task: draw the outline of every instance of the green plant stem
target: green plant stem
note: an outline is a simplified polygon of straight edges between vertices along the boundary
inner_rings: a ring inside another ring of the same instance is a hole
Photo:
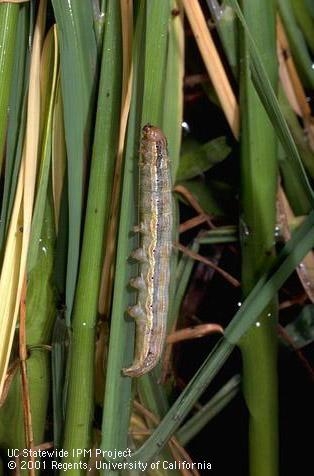
[[[241,223],[240,230],[242,245],[242,290],[246,297],[262,273],[269,268],[273,258],[275,219],[275,206],[277,182],[277,143],[275,134],[256,92],[251,77],[249,48],[245,32],[240,28],[241,42],[240,102],[241,116]],[[243,364],[243,391],[249,413],[249,458],[250,476],[274,476],[278,474],[277,355],[276,318],[276,301],[273,301],[258,318],[256,325],[252,327],[240,342]],[[256,44],[263,54],[263,62],[272,85],[276,85],[275,6],[273,0],[258,2],[242,0],[243,13]]]
[[[69,369],[69,373],[64,440],[63,447],[72,454],[72,449],[81,448],[89,448],[91,443],[91,426],[93,414],[93,400],[94,396],[93,381],[95,331],[103,249],[104,230],[107,223],[110,211],[108,207],[110,200],[114,162],[117,151],[121,88],[121,47],[120,14],[119,5],[113,0],[109,0],[107,6],[98,104],[97,111],[95,138],[89,185],[87,206],[79,274],[73,314]],[[71,469],[67,473],[71,475],[83,473],[78,469]],[[73,456],[73,462],[79,463],[81,456]]]

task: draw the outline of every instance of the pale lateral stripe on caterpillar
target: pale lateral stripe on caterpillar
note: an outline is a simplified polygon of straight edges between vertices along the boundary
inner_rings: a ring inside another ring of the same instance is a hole
[[[133,363],[130,367],[123,369],[123,373],[128,376],[137,377],[149,372],[158,362],[162,353],[165,339],[168,308],[170,271],[170,258],[172,246],[172,205],[170,163],[167,150],[167,140],[160,129],[148,124],[143,128],[142,135],[139,166],[139,207],[140,225],[134,229],[140,233],[140,248],[132,253],[132,256],[140,262],[140,275],[129,283],[138,290],[137,304],[128,310],[129,314],[135,318],[136,330],[135,357]]]

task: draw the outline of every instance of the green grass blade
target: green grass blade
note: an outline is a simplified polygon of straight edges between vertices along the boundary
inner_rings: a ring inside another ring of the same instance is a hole
[[[166,69],[166,76],[163,105],[164,109],[162,122],[163,130],[168,140],[168,152],[171,159],[171,167],[173,182],[177,174],[177,169],[179,165],[179,161],[181,145],[181,138],[183,111],[183,86],[184,64],[184,38],[183,15],[182,6],[181,9],[177,1],[172,0],[171,7],[171,11],[177,13],[170,16],[169,37],[167,50]]]
[[[84,2],[53,0],[52,3],[56,19],[60,46],[61,78],[65,125],[65,133],[68,159],[69,237],[66,294],[66,315],[67,325],[70,326],[71,315],[77,278],[81,233],[84,181],[84,172],[91,145],[91,117],[93,110],[93,101],[95,90],[95,81],[97,54],[97,46],[94,32],[92,7],[91,2]]]
[[[102,1],[100,5],[100,1],[93,1],[92,4],[93,8],[94,26],[95,34],[97,42],[97,46],[99,53],[101,53],[102,47],[104,29],[105,21],[106,1]]]
[[[26,98],[27,82],[26,75],[29,65],[29,60],[28,37],[30,28],[29,9],[26,3],[20,8],[18,21],[17,32],[15,39],[16,48],[10,99],[10,109],[6,145],[6,160],[0,224],[0,250],[2,250],[5,237],[7,232],[9,219],[13,204],[21,158],[24,136],[26,116]]]
[[[229,404],[232,399],[236,396],[240,389],[240,376],[236,375],[230,379],[227,383],[223,385],[217,393],[194,415],[185,423],[180,428],[176,433],[176,437],[182,446],[186,446],[208,423],[212,419]]]
[[[14,53],[16,41],[19,12],[19,4],[3,3],[0,6],[0,176],[1,174],[5,148],[5,143],[7,131],[8,113],[10,91],[12,82],[12,77],[14,61]]]
[[[310,10],[305,0],[291,0],[292,5],[298,25],[302,30],[305,38],[312,54],[314,54],[314,37],[313,33],[314,25],[314,20],[310,14]]]
[[[227,56],[228,62],[235,77],[238,77],[238,46],[237,35],[238,33],[237,24],[234,11],[227,4],[221,5],[219,4],[218,0],[206,0],[209,9],[218,31],[220,39],[222,42],[226,56]]]
[[[167,49],[168,37],[168,26],[170,15],[170,0],[165,0],[161,2],[157,0],[150,0],[146,2],[145,43],[145,64],[144,87],[143,97],[142,124],[150,123],[156,126],[162,127],[164,103],[160,100],[164,95],[166,75]]]
[[[172,307],[172,312],[169,313],[169,329],[173,329],[174,324],[178,318],[180,308],[189,281],[191,277],[191,273],[195,262],[191,257],[183,254],[177,266],[176,273],[176,286],[174,300],[173,298],[174,303]],[[199,245],[198,240],[195,240],[189,249],[194,252],[198,253],[199,249]]]
[[[210,230],[203,234],[197,241],[201,244],[209,244],[226,243],[230,243],[238,241],[238,234],[237,227],[233,226],[225,226]]]
[[[182,181],[190,179],[200,175],[225,159],[230,154],[231,149],[227,144],[226,137],[222,136],[223,137],[218,137],[203,144],[199,144],[198,142],[192,140],[188,142],[186,141],[181,155],[180,162],[176,175],[176,181]]]
[[[278,0],[278,5],[279,11],[286,29],[286,31],[289,41],[293,57],[299,71],[306,86],[313,89],[314,87],[314,71],[312,67],[313,62],[306,45],[305,39],[297,23],[294,12],[291,0]],[[313,38],[313,31],[312,36]]]
[[[256,319],[257,317],[280,287],[311,248],[313,244],[313,234],[312,236],[314,221],[314,212],[312,211],[304,222],[293,234],[291,240],[288,241],[276,259],[269,273],[264,274],[250,293],[247,299],[243,303],[240,309],[225,331],[225,338],[229,341],[235,344],[254,322],[251,314],[253,311]],[[241,316],[247,318],[242,322],[244,328],[240,329],[239,322]]]
[[[279,88],[279,98],[280,106],[289,127],[292,136],[298,149],[301,158],[305,168],[311,178],[314,178],[314,153],[311,149],[309,144],[307,140],[305,140],[305,134],[304,130],[300,124],[297,116],[291,107],[287,98],[282,88]],[[305,208],[307,214],[310,208],[308,204]],[[299,180],[299,174],[292,179],[295,180]],[[293,200],[296,201],[297,199]]]
[[[284,341],[284,343],[290,345],[290,343],[293,343],[293,349],[299,349],[308,345],[313,342],[314,338],[314,308],[313,304],[309,304],[302,308],[300,312],[297,316],[295,320],[284,327],[284,332],[289,338],[290,342]]]

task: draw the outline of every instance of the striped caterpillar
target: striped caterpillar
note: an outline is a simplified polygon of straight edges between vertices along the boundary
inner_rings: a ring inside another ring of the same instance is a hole
[[[131,286],[137,289],[138,293],[137,303],[128,309],[128,313],[136,320],[136,330],[135,357],[131,366],[122,370],[126,376],[137,377],[149,372],[158,362],[162,353],[165,339],[168,308],[170,269],[170,258],[172,246],[172,205],[170,163],[167,151],[167,140],[160,129],[148,124],[143,127],[141,145],[139,167],[139,210],[140,224],[133,230],[140,233],[140,248],[134,251],[131,256],[140,262],[139,276],[130,281]]]

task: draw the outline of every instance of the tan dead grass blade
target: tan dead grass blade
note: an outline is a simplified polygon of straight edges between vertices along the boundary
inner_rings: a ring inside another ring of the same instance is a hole
[[[31,0],[0,0],[0,3],[25,3]]]
[[[288,40],[280,17],[278,15],[277,20],[277,36],[278,52],[279,66],[280,64],[279,72],[282,83],[287,97],[291,106],[298,116],[302,117],[303,122],[309,145],[312,151],[314,151],[314,121],[309,103],[292,57]]]
[[[134,410],[131,418],[130,433],[134,439],[140,441],[151,433],[151,424],[157,426],[160,421],[154,414],[138,401],[134,399],[133,404]],[[189,454],[173,435],[168,442],[169,448],[176,463],[178,463],[178,471],[183,476],[200,476],[200,473],[193,466],[193,462]],[[179,464],[183,461],[190,463],[190,469],[187,469]],[[148,475],[152,475],[156,473],[156,471],[152,470],[147,472]]]
[[[298,109],[300,112],[295,111],[306,121],[311,115],[311,109],[304,91],[304,89],[292,57],[288,40],[281,20],[279,16],[277,18],[277,32],[278,44],[284,58],[288,75],[289,75],[291,86],[293,88],[296,99],[298,103]]]
[[[285,56],[285,52],[282,48],[279,41],[277,41],[277,54],[279,65],[279,73],[280,81],[283,86],[284,91],[290,105],[295,113],[299,116],[303,115],[302,114],[297,98],[296,94],[290,79],[289,73]]]
[[[40,62],[42,42],[45,26],[46,0],[40,2],[34,33],[30,69],[26,134],[24,150],[9,231],[0,281],[0,396],[2,393],[7,371],[20,304],[22,289],[24,280],[32,217],[37,169],[37,158],[39,135],[40,107]]]
[[[230,127],[235,137],[239,136],[239,113],[238,106],[227,76],[212,38],[207,24],[199,4],[198,0],[182,0],[183,6],[196,40],[206,68],[214,87]]]
[[[208,259],[186,247],[180,243],[174,243],[174,245],[173,246],[182,252],[186,255],[197,261],[198,261],[207,265],[218,273],[227,281],[232,285],[235,287],[240,287],[240,282],[230,274],[221,268],[215,263],[211,260]]]
[[[214,333],[218,333],[223,334],[224,332],[223,328],[221,325],[213,323],[208,323],[206,324],[202,324],[192,327],[187,327],[173,332],[167,336],[167,344],[172,344],[184,341],[186,340],[197,339],[207,336]]]
[[[1,378],[0,383],[0,395],[2,395],[9,361],[10,353],[17,317],[17,313],[15,313],[16,295],[18,284],[19,269],[22,244],[22,198],[23,188],[24,168],[22,163],[19,176],[15,198],[8,235],[0,280],[0,374]]]

